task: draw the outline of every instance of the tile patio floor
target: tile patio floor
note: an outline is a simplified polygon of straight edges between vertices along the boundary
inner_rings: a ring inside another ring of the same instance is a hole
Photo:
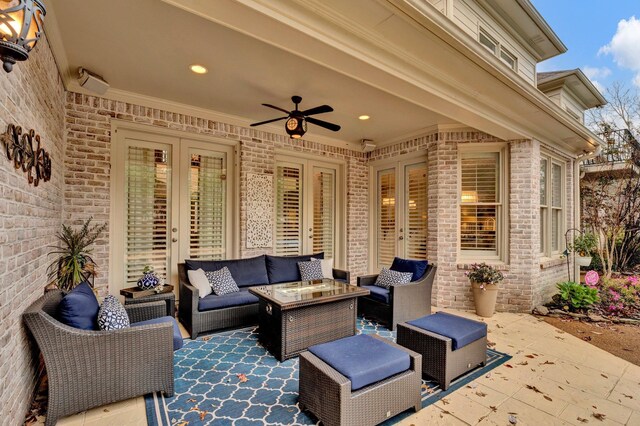
[[[518,425],[640,425],[640,368],[566,333],[527,314],[498,313],[486,321],[489,327],[489,341],[495,342],[495,349],[514,356],[508,363],[493,370],[487,376],[477,379],[472,385],[458,390],[442,400],[405,419],[400,425],[509,425],[509,413],[514,413]],[[143,426],[147,425],[143,398],[139,397],[84,412],[61,420],[58,426],[136,425]],[[470,318],[479,319],[474,313],[446,310]],[[593,418],[593,413],[605,414],[603,421]]]

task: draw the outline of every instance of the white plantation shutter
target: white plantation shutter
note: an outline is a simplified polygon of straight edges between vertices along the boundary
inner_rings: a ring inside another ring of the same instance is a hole
[[[427,171],[426,164],[422,163],[405,167],[405,226],[404,233],[405,248],[404,257],[414,259],[426,259],[427,253]]]
[[[169,150],[129,146],[126,155],[125,173],[126,227],[125,273],[126,287],[134,286],[141,276],[146,265],[152,266],[157,274],[162,277],[166,277],[168,269],[170,208],[169,203],[171,187],[171,159]]]
[[[396,253],[396,243],[397,239],[396,230],[396,173],[395,169],[386,169],[378,172],[377,179],[377,215],[378,219],[377,240],[377,262],[378,268],[390,266]]]
[[[314,168],[313,177],[313,253],[324,252],[326,258],[334,258],[335,213],[335,183],[336,179],[335,170],[319,168]]]
[[[460,200],[461,204],[460,233],[460,244],[463,251],[472,251],[493,255],[498,255],[498,230],[500,226],[501,212],[500,187],[499,183],[500,175],[500,153],[470,153],[462,153],[461,162],[461,189]]]
[[[276,200],[275,251],[277,255],[301,255],[302,243],[302,166],[298,165],[278,165],[276,172]]]
[[[190,226],[189,259],[212,259],[217,260],[226,258],[225,212],[226,204],[226,158],[209,153],[191,153],[191,157],[189,177],[190,205]]]

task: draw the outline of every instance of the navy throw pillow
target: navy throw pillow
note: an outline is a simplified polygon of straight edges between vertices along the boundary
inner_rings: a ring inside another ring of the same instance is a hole
[[[310,255],[292,256],[276,256],[266,255],[266,265],[270,284],[274,284],[286,282],[292,282],[301,281],[301,277],[298,265],[299,262],[308,262],[312,257],[316,259],[324,259],[324,252]]]
[[[390,269],[391,270],[399,272],[409,272],[413,273],[411,281],[416,281],[422,278],[428,266],[428,260],[418,260],[404,259],[397,257],[395,257],[391,266]]]
[[[74,288],[72,291],[65,295],[58,306],[57,314],[58,320],[67,325],[75,328],[87,330],[97,330],[97,317],[100,306],[96,297],[92,289],[87,282],[83,282]]]

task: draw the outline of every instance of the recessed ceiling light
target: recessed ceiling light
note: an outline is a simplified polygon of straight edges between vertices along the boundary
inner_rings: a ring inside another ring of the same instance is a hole
[[[370,116],[366,115],[362,115],[358,117],[359,119],[360,120],[364,120],[362,121],[370,119]]]
[[[197,74],[205,74],[209,71],[204,66],[196,64],[190,66],[191,71]]]

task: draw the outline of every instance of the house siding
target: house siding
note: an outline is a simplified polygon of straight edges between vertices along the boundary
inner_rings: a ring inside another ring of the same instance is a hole
[[[485,30],[502,45],[513,54],[517,57],[518,61],[517,73],[527,80],[530,84],[534,85],[536,78],[536,58],[525,48],[479,5],[475,1],[467,0],[454,0],[451,17],[454,23],[470,35],[474,40],[478,40],[480,26]]]
[[[54,234],[60,230],[63,204],[64,102],[64,89],[47,41],[44,37],[36,47],[28,61],[15,64],[13,72],[0,76],[0,127],[3,133],[9,124],[21,126],[24,133],[33,128],[41,138],[41,146],[50,154],[52,162],[52,173],[50,181],[41,183],[36,187],[29,184],[25,173],[13,167],[13,163],[8,160],[3,145],[0,155],[0,274],[2,281],[0,288],[0,395],[0,425],[21,425],[32,398],[39,367],[37,353],[32,346],[21,317],[25,309],[41,295],[46,284],[49,246],[54,243]]]

